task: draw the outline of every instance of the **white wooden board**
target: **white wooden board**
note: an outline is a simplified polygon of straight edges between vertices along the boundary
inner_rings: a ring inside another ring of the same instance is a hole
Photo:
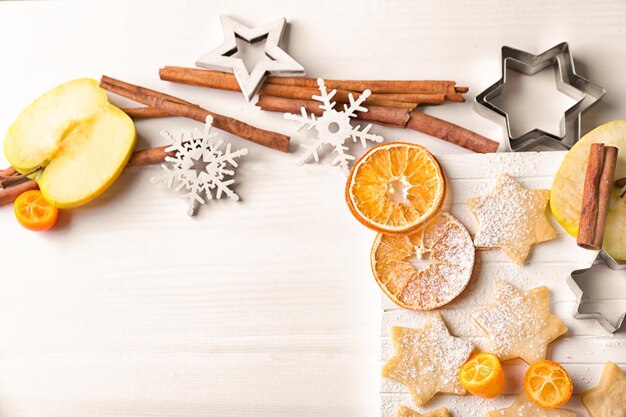
[[[608,89],[602,102],[583,116],[582,131],[626,115],[626,38],[624,34],[626,7],[623,0],[490,0],[463,1],[313,0],[103,0],[95,1],[0,1],[0,139],[21,110],[40,93],[72,78],[105,74],[185,98],[208,109],[293,136],[292,155],[272,152],[226,134],[224,138],[251,150],[238,171],[240,203],[214,202],[193,219],[186,218],[184,204],[169,191],[149,183],[158,167],[129,171],[95,203],[62,215],[59,228],[48,234],[30,234],[16,224],[10,207],[0,207],[0,414],[4,417],[286,417],[377,417],[380,409],[380,292],[370,273],[369,250],[375,234],[352,219],[343,201],[343,175],[327,166],[296,166],[307,133],[295,133],[293,123],[251,107],[237,94],[160,82],[156,70],[163,65],[192,66],[198,57],[222,42],[219,14],[227,14],[253,26],[284,16],[289,20],[286,49],[313,77],[373,79],[453,79],[471,88],[467,102],[422,108],[424,112],[456,123],[499,141],[503,136],[500,126],[473,112],[472,97],[500,77],[500,47],[506,44],[536,53],[568,40],[580,74]],[[374,126],[373,131],[390,139],[421,143],[436,153],[468,153],[465,149],[417,132]],[[140,146],[164,144],[158,130],[196,127],[200,124],[180,118],[137,122]],[[541,121],[556,129],[562,115],[545,96],[531,101],[518,116],[524,125]],[[574,331],[592,337],[598,329],[590,323]],[[557,95],[552,76],[552,84],[541,91]],[[559,264],[545,279],[559,278]],[[0,151],[0,167],[7,165]],[[494,261],[494,269],[508,266]]]
[[[566,279],[572,270],[589,267],[596,253],[579,248],[571,237],[550,217],[558,233],[557,239],[535,246],[525,265],[521,266],[514,264],[500,250],[478,251],[473,277],[468,287],[457,299],[439,310],[453,335],[473,341],[479,351],[488,351],[488,341],[486,335],[470,321],[470,315],[473,310],[491,303],[496,281],[502,278],[525,290],[542,285],[548,286],[551,294],[551,309],[569,328],[568,333],[550,345],[547,357],[563,364],[571,375],[575,385],[575,394],[566,407],[586,415],[577,394],[597,383],[604,363],[609,360],[626,366],[626,334],[623,330],[613,335],[608,333],[594,320],[576,320],[571,315],[576,304],[575,296],[566,284]],[[464,202],[470,197],[486,193],[492,188],[499,173],[508,172],[529,188],[550,188],[555,173],[565,153],[561,152],[482,155],[441,155],[439,159],[450,184],[445,208],[460,218],[473,236],[478,224]],[[442,406],[448,406],[455,417],[482,417],[486,411],[508,406],[522,389],[522,378],[528,366],[521,359],[504,362],[507,382],[504,395],[495,400],[485,400],[470,396],[441,395],[425,406],[426,411]],[[382,299],[381,365],[394,354],[390,335],[391,326],[420,327],[428,317],[428,313],[400,309],[384,295]],[[394,417],[399,404],[412,406],[411,398],[405,386],[392,380],[381,377],[380,389],[382,417]],[[626,298],[619,298],[608,302],[625,305]]]

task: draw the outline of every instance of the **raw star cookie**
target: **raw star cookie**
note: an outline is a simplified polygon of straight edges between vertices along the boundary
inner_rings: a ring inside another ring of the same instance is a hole
[[[382,375],[405,384],[411,393],[416,406],[422,406],[438,392],[465,395],[465,390],[458,380],[458,374],[461,367],[469,357],[473,349],[473,343],[451,336],[444,322],[439,313],[435,313],[423,327],[416,329],[397,327],[392,327],[392,338],[395,350],[394,354],[384,366],[382,370]]]
[[[448,409],[444,407],[428,412],[421,414],[409,408],[404,406],[400,406],[397,412],[396,417],[449,417]]]
[[[550,224],[545,214],[550,192],[549,190],[528,190],[504,172],[498,178],[494,189],[487,195],[468,199],[467,204],[479,222],[478,229],[474,239],[475,246],[481,248],[501,248],[515,263],[522,264],[525,260],[533,244],[556,238],[556,233]]]
[[[513,404],[508,408],[487,412],[484,417],[577,417],[577,413],[562,409],[546,409],[533,404],[523,392],[517,398]]]
[[[376,238],[371,253],[371,265],[378,285],[393,302],[404,308],[415,310],[429,310],[445,305],[454,299],[464,290],[471,278],[474,263],[475,251],[470,234],[456,218],[448,213],[442,213],[427,225],[407,235],[397,236],[379,234]],[[418,264],[412,263],[410,259],[415,259]]]
[[[545,358],[548,344],[560,336],[567,332],[567,327],[554,315],[550,311],[550,300],[548,288],[544,286],[538,287],[525,292],[519,290],[505,281],[498,281],[496,290],[495,303],[491,306],[475,311],[472,315],[472,319],[490,336],[490,352],[498,356],[501,361],[519,357],[530,364],[534,362]]]
[[[586,391],[581,394],[582,401],[591,417],[626,417],[626,376],[616,364],[608,361],[605,365],[599,384],[597,386]]]

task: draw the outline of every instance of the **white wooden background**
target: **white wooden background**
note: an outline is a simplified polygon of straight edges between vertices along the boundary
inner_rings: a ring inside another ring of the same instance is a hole
[[[379,416],[380,293],[371,276],[368,257],[373,234],[352,219],[343,201],[343,176],[327,166],[295,166],[300,149],[296,144],[291,155],[273,152],[224,134],[234,145],[251,149],[239,171],[241,203],[214,202],[193,219],[186,218],[184,204],[168,191],[148,183],[157,167],[129,170],[102,198],[83,208],[62,214],[57,230],[44,234],[29,233],[16,224],[10,207],[0,207],[0,414],[4,417],[29,416],[287,416]],[[626,110],[625,82],[626,46],[623,25],[626,9],[622,0],[600,2],[484,1],[471,2],[329,1],[301,2],[273,1],[144,1],[84,2],[0,2],[0,132],[5,132],[20,110],[43,91],[72,78],[105,74],[171,93],[269,129],[293,134],[293,125],[278,115],[258,112],[235,94],[159,82],[156,68],[165,65],[189,65],[221,40],[218,14],[225,13],[255,25],[285,15],[290,21],[287,50],[314,76],[356,78],[419,78],[452,79],[471,87],[470,99],[499,77],[500,46],[507,44],[538,53],[561,41],[569,41],[581,73],[609,90],[604,102],[586,114],[582,124],[585,131],[606,120],[624,117]],[[501,138],[501,127],[473,113],[470,101],[425,110],[494,138]],[[420,133],[373,127],[388,140],[406,140],[424,144],[438,154],[466,152]],[[194,122],[178,119],[139,122],[140,146],[162,143],[158,130],[197,126]],[[550,100],[533,98],[522,123],[534,118],[555,127],[559,116],[541,106]],[[600,363],[617,345],[600,343],[592,360]],[[598,330],[586,325],[580,330],[590,337]],[[566,290],[555,295],[564,300],[571,295]],[[305,140],[302,134],[294,134],[294,144]],[[562,319],[569,320],[568,312],[558,310]]]

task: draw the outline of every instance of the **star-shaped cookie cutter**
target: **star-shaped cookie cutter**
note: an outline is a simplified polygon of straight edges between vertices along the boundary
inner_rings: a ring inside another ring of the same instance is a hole
[[[605,93],[605,89],[576,74],[574,66],[574,62],[567,43],[563,42],[538,55],[534,55],[527,52],[506,46],[502,46],[502,76],[498,81],[476,96],[473,108],[481,115],[498,123],[502,123],[507,136],[509,149],[513,151],[526,150],[541,143],[559,149],[570,149],[580,138],[581,126],[581,114],[600,100]],[[578,101],[566,111],[560,123],[560,136],[555,135],[536,128],[518,137],[512,135],[510,119],[508,113],[494,104],[492,100],[500,95],[506,82],[506,69],[510,68],[527,75],[533,75],[551,65],[557,68],[557,87],[559,91]]]
[[[251,28],[227,16],[222,15],[221,19],[224,38],[224,42],[218,47],[207,53],[197,60],[196,66],[204,68],[227,70],[233,72],[246,99],[250,101],[262,83],[266,75],[305,75],[303,66],[286,53],[279,45],[287,23],[285,18],[281,18],[267,24]],[[268,59],[260,60],[249,73],[243,60],[232,56],[238,51],[236,39],[241,39],[250,44],[265,40],[264,52]]]
[[[605,311],[580,312],[580,308],[584,297],[584,281],[588,280],[601,281],[600,277],[594,277],[598,270],[605,268],[601,265],[607,265],[611,270],[618,271],[622,271],[626,270],[626,261],[618,261],[602,250],[598,254],[592,265],[588,268],[573,271],[566,281],[577,298],[577,303],[574,309],[573,316],[578,319],[595,319],[610,333],[616,332],[621,326],[626,315],[626,306],[624,306],[624,312],[619,315],[615,318],[609,317],[616,315]],[[596,285],[602,285],[599,281]],[[626,279],[626,272],[623,277]]]

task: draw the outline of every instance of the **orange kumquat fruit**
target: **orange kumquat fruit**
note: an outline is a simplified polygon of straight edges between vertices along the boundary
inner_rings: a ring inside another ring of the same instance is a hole
[[[24,227],[30,230],[37,231],[42,231],[50,229],[56,223],[58,216],[58,209],[45,200],[40,190],[31,190],[25,192],[18,196],[14,203],[14,209],[15,215],[19,223]]]
[[[461,383],[470,393],[483,398],[496,398],[502,391],[505,384],[504,372],[499,360],[496,356],[490,353],[478,353],[470,358],[461,368],[459,374],[459,379]]]
[[[524,389],[528,397],[532,402],[541,407],[552,409],[560,407],[568,402],[573,392],[573,383],[567,371],[558,363],[548,360],[541,360],[532,364],[525,374],[524,381]]]

